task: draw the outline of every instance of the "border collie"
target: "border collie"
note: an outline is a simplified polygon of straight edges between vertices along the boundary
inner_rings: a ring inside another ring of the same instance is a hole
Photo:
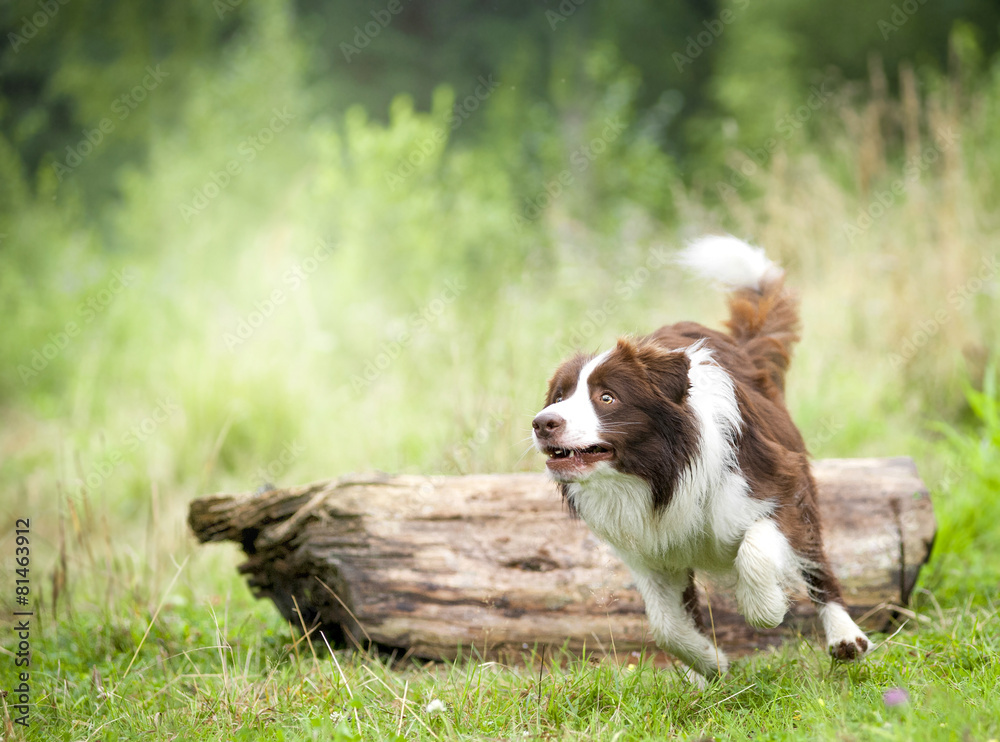
[[[689,321],[666,326],[645,337],[619,339],[615,347],[597,355],[580,354],[562,363],[549,382],[545,408],[533,419],[533,438],[570,509],[615,550],[632,572],[657,643],[705,679],[725,673],[728,661],[704,634],[693,570],[734,574],[738,609],[753,627],[774,627],[781,623],[788,607],[787,588],[803,582],[818,609],[830,654],[837,660],[855,660],[869,651],[871,643],[849,615],[823,549],[816,491],[805,445],[784,404],[784,380],[799,320],[796,298],[784,287],[784,272],[756,248],[731,236],[700,238],[681,253],[680,262],[699,275],[729,288],[728,335]]]

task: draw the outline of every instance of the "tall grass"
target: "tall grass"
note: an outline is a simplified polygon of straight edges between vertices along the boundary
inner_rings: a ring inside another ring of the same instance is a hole
[[[685,237],[724,228],[758,241],[786,266],[803,302],[804,338],[797,354],[788,397],[816,455],[927,455],[927,419],[959,420],[965,405],[960,384],[963,365],[977,380],[996,337],[997,225],[987,206],[997,190],[991,125],[1000,97],[1000,73],[988,71],[973,91],[930,75],[918,87],[911,71],[903,69],[898,101],[876,83],[867,97],[845,88],[826,102],[809,125],[827,133],[811,150],[791,141],[751,169],[753,152],[732,151],[729,162],[751,175],[726,192],[705,177],[686,187],[663,156],[654,156],[629,103],[635,84],[605,51],[588,67],[593,90],[610,90],[583,121],[560,121],[555,111],[534,122],[536,143],[509,136],[518,102],[516,88],[500,85],[477,111],[491,137],[456,148],[442,142],[420,158],[411,155],[449,133],[454,95],[442,88],[431,113],[417,113],[406,99],[397,100],[388,126],[368,121],[360,109],[334,121],[315,108],[287,22],[267,16],[187,96],[178,127],[155,133],[147,163],[119,173],[122,197],[93,214],[82,207],[87,164],[58,184],[46,169],[32,183],[5,159],[12,208],[4,212],[3,299],[8,326],[3,335],[4,489],[14,493],[11,509],[38,513],[51,541],[63,498],[85,498],[127,528],[148,511],[156,489],[160,513],[179,535],[184,502],[201,491],[254,488],[269,478],[285,483],[374,467],[397,472],[535,469],[523,441],[547,374],[570,346],[596,349],[621,334],[684,318],[721,320],[721,299],[688,282],[664,259]],[[247,144],[272,122],[275,108],[291,119],[263,145]],[[542,195],[566,171],[574,181],[552,197]],[[240,167],[220,189],[211,186],[233,161]],[[658,191],[670,210],[655,209],[648,190]],[[622,133],[607,134],[608,119],[621,120]]]

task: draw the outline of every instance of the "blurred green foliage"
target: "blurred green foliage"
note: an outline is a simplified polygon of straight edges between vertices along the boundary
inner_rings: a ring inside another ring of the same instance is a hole
[[[61,512],[63,498],[102,499],[125,524],[147,511],[163,489],[178,524],[184,500],[207,490],[287,483],[362,469],[443,472],[537,469],[526,439],[547,373],[573,347],[593,351],[623,332],[644,332],[664,321],[722,318],[721,299],[672,271],[662,251],[703,230],[726,229],[758,241],[786,265],[802,293],[805,333],[788,394],[794,413],[816,455],[914,454],[933,483],[950,452],[926,427],[928,417],[964,426],[963,367],[977,388],[997,339],[995,245],[1000,150],[994,132],[1000,100],[996,6],[971,0],[943,3],[669,2],[420,5],[221,0],[158,6],[89,0],[33,0],[0,6],[0,313],[1,484],[17,503]],[[912,152],[928,156],[890,203],[884,195],[912,169]]]
[[[969,429],[939,423],[933,426],[945,436],[944,457],[945,466],[941,489],[951,494],[938,500],[937,513],[948,526],[939,537],[936,549],[939,556],[933,573],[926,581],[940,599],[955,600],[971,594],[978,603],[987,603],[995,598],[1000,579],[1000,566],[992,559],[978,559],[969,555],[990,554],[1000,533],[1000,504],[996,496],[1000,489],[1000,371],[995,361],[986,369],[981,391],[966,383],[965,392],[975,424]]]
[[[13,0],[0,7],[0,27],[7,42],[0,53],[0,129],[31,172],[77,139],[77,132],[112,114],[111,107],[136,84],[136,72],[159,63],[170,77],[147,104],[130,108],[129,121],[116,121],[114,141],[96,151],[89,181],[103,193],[99,176],[144,156],[157,132],[177,126],[181,100],[257,27],[286,26],[292,42],[280,53],[291,57],[318,110],[340,112],[359,103],[378,120],[387,121],[396,95],[411,95],[418,110],[431,110],[435,89],[444,83],[464,97],[478,75],[491,75],[517,90],[522,110],[541,109],[557,119],[587,106],[592,81],[584,71],[595,49],[611,49],[631,75],[636,114],[646,118],[655,143],[688,166],[718,153],[719,123],[736,120],[746,141],[756,141],[780,115],[806,98],[810,86],[832,74],[847,81],[867,78],[869,59],[875,54],[892,70],[904,60],[934,70],[948,66],[948,37],[957,22],[973,30],[975,48],[987,59],[997,50],[1000,9],[986,0],[805,2],[801,0],[705,2],[701,0],[631,0],[611,6],[579,0],[496,3],[462,0],[439,4],[299,1],[295,3],[219,0],[209,3],[140,4],[99,0]],[[459,132],[461,137],[488,137],[494,133],[485,120],[473,120]],[[515,131],[529,137],[535,121],[523,119]],[[271,57],[280,67],[292,61]]]

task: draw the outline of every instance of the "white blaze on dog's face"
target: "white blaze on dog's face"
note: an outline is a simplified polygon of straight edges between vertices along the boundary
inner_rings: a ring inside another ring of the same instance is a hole
[[[578,356],[564,364],[556,373],[550,385],[549,403],[533,420],[533,439],[538,450],[548,456],[547,467],[554,479],[564,482],[579,481],[599,468],[607,466],[614,455],[602,438],[601,421],[595,408],[594,393],[588,382],[590,375],[609,355],[609,351],[588,360],[585,356]]]
[[[680,474],[690,464],[699,440],[696,417],[686,403],[690,385],[689,375],[690,360],[685,352],[665,350],[655,342],[623,338],[610,350],[596,357],[580,355],[561,365],[550,381],[546,406],[533,422],[535,444],[540,451],[548,456],[547,469],[554,479],[561,483],[584,482],[594,474],[610,468],[622,474],[638,476],[650,483],[655,506],[665,505]]]

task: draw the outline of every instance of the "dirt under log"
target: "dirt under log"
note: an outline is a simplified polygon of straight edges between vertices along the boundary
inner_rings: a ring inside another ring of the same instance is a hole
[[[468,650],[490,657],[518,655],[527,647],[547,645],[602,654],[652,648],[641,600],[624,565],[585,526],[568,515],[553,484],[541,473],[455,476],[353,476],[254,495],[215,495],[192,501],[188,521],[199,541],[235,541],[249,557],[240,567],[257,597],[269,597],[292,624],[320,625],[329,641],[371,643],[432,659],[453,658]],[[934,539],[935,521],[928,493],[909,458],[824,460],[813,463],[823,517],[826,547],[853,614],[870,630],[887,627],[895,607],[905,605]],[[742,620],[726,587],[700,580],[704,616],[711,615],[718,643],[732,654],[776,644],[801,632],[811,636],[813,611],[806,600],[799,601],[779,629],[755,631]]]

